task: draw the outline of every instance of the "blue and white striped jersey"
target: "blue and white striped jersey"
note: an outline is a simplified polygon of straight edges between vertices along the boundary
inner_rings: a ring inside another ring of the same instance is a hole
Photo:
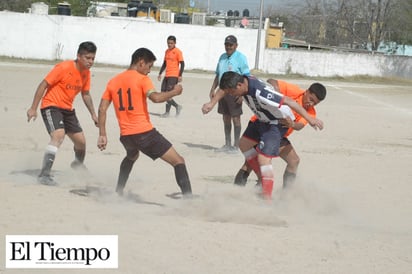
[[[285,118],[288,116],[293,120],[296,120],[289,106],[283,105],[284,95],[279,92],[275,91],[272,85],[263,81],[252,76],[246,76],[248,80],[248,93],[243,96],[245,102],[261,122],[276,124],[278,123],[278,119]]]

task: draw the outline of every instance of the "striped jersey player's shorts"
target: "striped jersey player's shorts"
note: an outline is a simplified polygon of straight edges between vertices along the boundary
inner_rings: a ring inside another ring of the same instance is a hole
[[[281,124],[275,124],[265,123],[258,120],[253,122],[249,121],[248,125],[243,135],[245,138],[250,139],[258,143],[256,147],[257,151],[269,157],[275,157],[279,156],[279,154],[281,143],[286,146],[285,142],[289,142],[286,140],[282,141],[284,136],[288,128],[284,128]]]

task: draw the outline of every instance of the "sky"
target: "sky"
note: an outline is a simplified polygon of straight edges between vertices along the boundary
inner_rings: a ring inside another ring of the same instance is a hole
[[[231,11],[238,10],[242,14],[244,9],[248,9],[251,16],[258,16],[260,11],[260,6],[261,0],[194,0],[196,6],[205,7],[210,3],[210,12],[223,10],[224,11],[233,10]],[[263,0],[264,7],[270,6],[276,9],[276,8],[293,7],[293,5],[300,4],[301,6],[304,1],[302,0]]]

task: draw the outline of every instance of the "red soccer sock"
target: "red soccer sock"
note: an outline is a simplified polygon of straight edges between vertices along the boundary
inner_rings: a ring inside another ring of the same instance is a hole
[[[247,159],[246,160],[248,164],[256,174],[259,177],[257,178],[261,178],[261,173],[259,164],[257,158],[257,154],[255,157]]]
[[[260,167],[261,168],[262,180],[262,191],[263,197],[269,200],[272,198],[272,194],[274,183],[274,177],[272,165],[265,165]]]
[[[274,182],[273,178],[267,177],[262,177],[262,191],[263,197],[267,199],[271,199],[272,198],[272,194]]]

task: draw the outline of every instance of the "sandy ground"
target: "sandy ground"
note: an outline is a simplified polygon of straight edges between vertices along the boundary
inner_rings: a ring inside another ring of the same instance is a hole
[[[210,74],[186,74],[184,78],[184,94],[175,99],[184,106],[181,117],[164,119],[157,116],[164,111],[164,104],[149,104],[152,122],[174,145],[177,150],[186,160],[194,192],[201,197],[191,200],[172,199],[169,195],[178,191],[172,168],[160,160],[154,162],[143,155],[134,167],[126,189],[128,199],[120,199],[113,193],[120,163],[125,154],[118,139],[119,132],[112,107],[109,111],[108,130],[109,143],[106,151],[100,152],[96,146],[98,132],[80,98],[76,100],[76,108],[88,142],[86,161],[89,171],[88,175],[76,173],[68,167],[73,157],[71,141],[67,138],[58,153],[54,167],[54,175],[60,185],[56,187],[38,185],[35,176],[40,167],[44,149],[49,139],[41,118],[27,124],[26,111],[31,103],[35,88],[52,66],[0,63],[0,109],[1,113],[0,154],[0,273],[270,273],[412,273],[412,86],[351,82],[323,81],[328,90],[327,98],[317,109],[326,126],[323,131],[315,131],[308,127],[290,137],[301,158],[297,185],[287,193],[280,188],[284,164],[281,160],[273,160],[276,175],[273,201],[270,205],[255,196],[255,177],[251,176],[245,188],[236,187],[231,183],[242,162],[242,154],[215,153],[214,149],[223,145],[223,123],[216,111],[205,116],[200,113],[201,105],[207,100],[212,78]],[[78,235],[113,234],[119,236],[119,268],[115,270],[41,270],[5,269],[5,234],[59,234]],[[107,80],[122,69],[93,68],[92,91],[96,109]],[[89,187],[98,187],[101,191],[86,197],[73,194],[72,190],[83,190]],[[252,113],[244,106],[243,127]],[[289,80],[307,88],[310,80]],[[156,86],[160,86],[154,71],[152,76]]]

